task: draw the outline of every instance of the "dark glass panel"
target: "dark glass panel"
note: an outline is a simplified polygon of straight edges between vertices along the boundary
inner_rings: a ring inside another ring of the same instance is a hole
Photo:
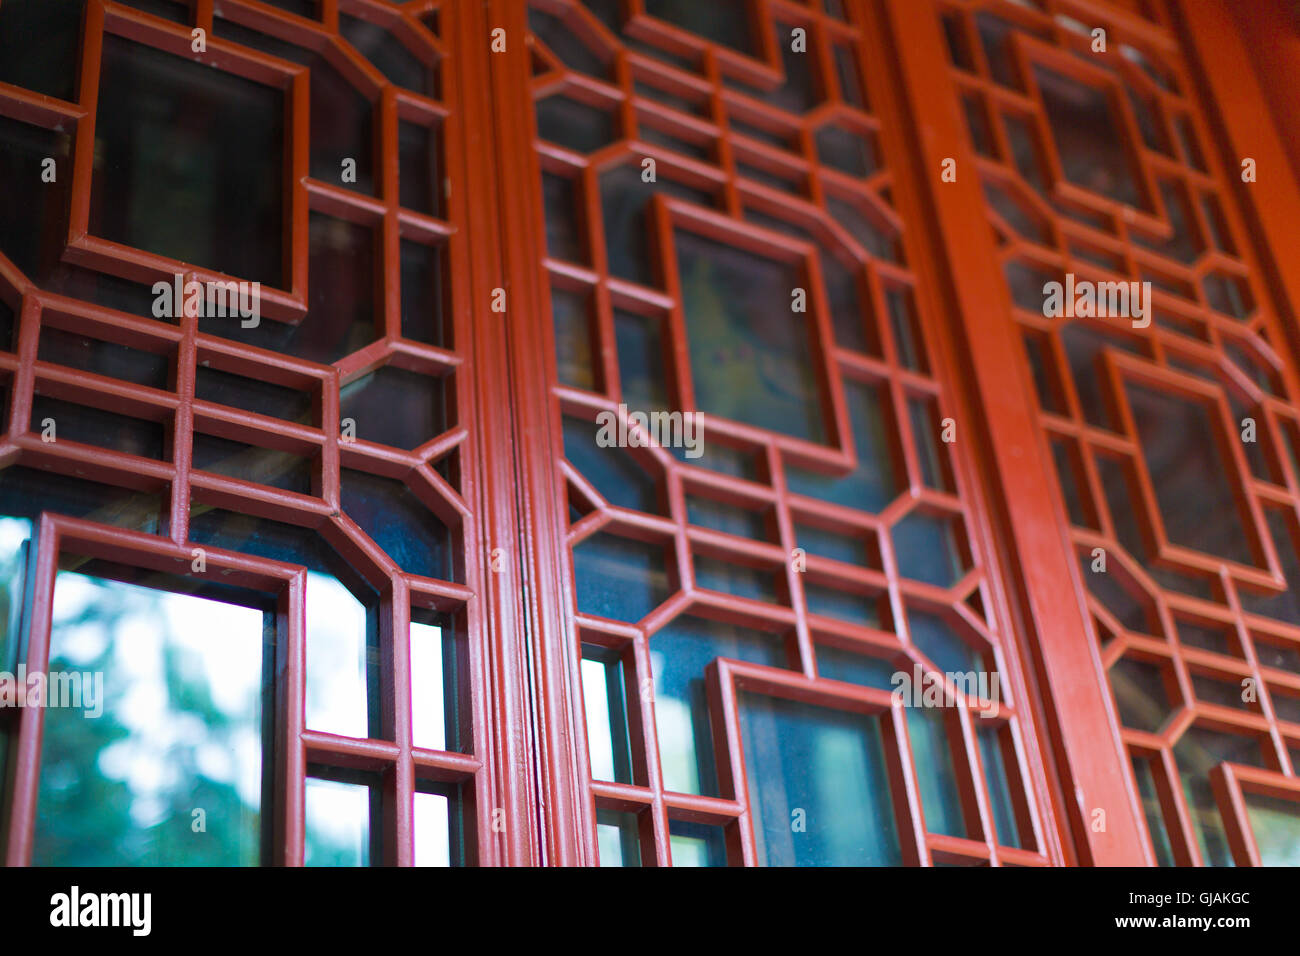
[[[399,481],[348,469],[343,469],[341,503],[344,512],[404,571],[428,577],[451,581],[455,577],[452,553],[453,541],[451,532],[405,484]]]
[[[1125,726],[1153,733],[1159,731],[1172,709],[1167,691],[1167,685],[1164,670],[1159,666],[1149,662],[1130,658],[1122,658],[1111,667],[1109,676],[1121,722]]]
[[[104,36],[96,130],[96,154],[90,220],[91,234],[233,275],[278,286],[283,282],[284,93],[277,89],[109,34]],[[239,142],[239,149],[222,148]]]
[[[1076,185],[1133,207],[1145,205],[1111,98],[1106,91],[1074,80],[1045,67],[1037,66],[1034,71],[1065,178]]]
[[[448,384],[445,379],[412,372],[393,366],[385,366],[344,386],[340,395],[341,418],[354,420],[357,439],[410,450],[440,435],[447,427],[446,391]]]
[[[438,95],[435,71],[383,26],[341,13],[339,17],[339,28],[344,37],[391,82],[400,87],[434,97]]]
[[[40,93],[70,101],[76,99],[77,60],[82,28],[84,0],[6,0],[0,7],[0,80]]]
[[[216,34],[252,48],[308,67],[310,71],[310,174],[316,179],[346,188],[374,195],[374,107],[365,94],[353,87],[324,55],[265,35],[218,16],[213,22]],[[355,162],[356,182],[343,182],[342,177],[344,160]]]
[[[615,309],[614,320],[623,401],[634,409],[648,410],[665,409],[670,406],[667,381],[663,324],[661,319]]]
[[[311,460],[279,450],[263,448],[196,432],[193,439],[192,465],[196,469],[248,481],[302,494],[311,494],[314,469]]]
[[[549,255],[557,259],[575,262],[587,262],[585,235],[582,226],[578,203],[578,193],[574,180],[557,174],[544,172],[542,177],[546,224],[547,248]]]
[[[703,4],[687,0],[646,0],[645,9],[652,16],[665,20],[708,40],[754,56],[759,55],[754,33],[754,11],[749,0],[733,0],[727,3]]]
[[[200,364],[196,369],[195,398],[297,423],[313,424],[313,394],[270,382],[224,371]]]
[[[969,568],[962,541],[962,523],[959,517],[933,515],[920,511],[913,511],[895,525],[892,532],[899,573],[906,577],[943,587],[949,587],[956,583]]]
[[[565,384],[590,390],[597,388],[597,372],[593,359],[594,334],[590,292],[552,287],[551,297],[553,328],[555,337],[558,380]],[[620,346],[620,361],[623,351]]]
[[[38,282],[59,269],[59,259],[67,239],[72,172],[70,136],[66,133],[47,130],[0,115],[0,142],[5,146],[0,152],[0,180],[7,184],[4,203],[0,203],[0,250],[23,272]],[[45,159],[54,159],[56,180],[52,183],[42,182]]]
[[[98,408],[36,394],[33,400],[30,427],[33,432],[41,434],[47,420],[53,420],[56,440],[68,440],[159,460],[164,459],[169,429],[161,423],[118,414]]]
[[[605,499],[612,505],[660,515],[663,511],[659,502],[658,481],[643,469],[627,450],[614,447],[600,447],[595,438],[601,427],[592,422],[565,416],[563,424],[565,456],[596,488]]]
[[[1128,382],[1127,391],[1137,432],[1167,536],[1174,543],[1245,564],[1253,563],[1252,551],[1234,489],[1235,472],[1223,453],[1215,410],[1204,402]]]
[[[447,302],[447,276],[446,249],[403,239],[401,243],[401,333],[404,338],[443,348],[453,348]]]
[[[41,329],[38,354],[40,360],[164,390],[168,390],[172,361],[171,355],[150,352],[70,332],[45,324]]]
[[[399,172],[399,193],[401,206],[432,216],[439,217],[444,215],[442,206],[443,184],[441,136],[438,127],[428,127],[400,120],[398,130]]]
[[[613,117],[609,112],[579,101],[562,94],[556,94],[538,101],[536,107],[538,133],[541,138],[582,153],[589,153],[609,144],[615,139]]]

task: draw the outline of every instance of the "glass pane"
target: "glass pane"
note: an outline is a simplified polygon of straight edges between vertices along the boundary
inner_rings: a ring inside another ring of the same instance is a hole
[[[670,848],[673,867],[718,867],[727,865],[725,835],[722,827],[677,820],[669,820]]]
[[[834,477],[795,468],[787,468],[787,481],[791,491],[860,510],[879,511],[898,494],[898,482],[895,466],[895,441],[892,421],[886,414],[885,398],[881,387],[845,380],[844,393],[858,465],[855,470],[842,477]]]
[[[104,35],[95,137],[97,153],[103,157],[94,167],[90,224],[91,234],[218,271],[278,286],[283,283],[282,225],[285,205],[284,92],[272,87],[108,33]],[[237,151],[225,147],[238,142]]]
[[[627,715],[626,688],[622,661],[611,649],[584,644],[582,651],[581,671],[592,779],[632,783],[630,744]]]
[[[1262,864],[1266,866],[1300,866],[1300,802],[1247,792],[1245,799],[1248,816]]]
[[[665,600],[670,594],[666,569],[667,556],[663,546],[598,532],[573,548],[573,556],[577,605],[580,612],[631,622],[637,622]]]
[[[378,669],[378,654],[367,639],[371,625],[366,607],[337,579],[309,571],[306,590],[307,627],[306,726],[313,730],[361,738],[369,737],[368,666]]]
[[[916,767],[927,832],[960,837],[968,836],[963,815],[947,722],[942,709],[919,707],[907,707],[907,720],[910,742]]]
[[[991,802],[997,841],[1005,846],[1022,847],[1012,800],[1012,787],[1017,785],[1009,774],[1004,754],[1004,742],[998,728],[977,722],[977,732],[983,769]]]
[[[446,652],[442,627],[411,620],[410,626],[410,666],[413,744],[418,747],[434,750],[447,750],[446,689],[444,674],[444,660]]]
[[[837,866],[902,865],[901,851],[895,824],[879,718],[743,692],[739,693],[739,712],[758,858],[761,865]]]
[[[371,788],[365,785],[310,777],[306,780],[305,807],[305,865],[330,867],[351,866],[357,867],[370,865],[370,812]]]
[[[1149,834],[1153,844],[1158,865],[1163,866],[1172,866],[1176,864],[1163,816],[1157,786],[1149,759],[1134,757],[1132,762]]]
[[[808,287],[800,267],[743,252],[684,230],[676,230],[675,238],[696,402],[701,411],[813,441],[824,441],[824,423],[807,314],[790,310],[793,290]]]
[[[778,667],[787,666],[784,643],[777,635],[745,630],[732,625],[694,617],[679,618],[651,638],[650,653],[654,683],[656,728],[658,732],[663,785],[666,790],[710,796],[724,796],[719,791],[705,678],[706,669],[713,660],[719,657]]]
[[[257,865],[261,852],[261,803],[263,788],[263,673],[271,635],[262,612],[189,595],[151,589],[65,570],[56,575],[50,643],[50,661],[33,863],[58,866],[147,865]]]
[[[1105,90],[1094,88],[1038,65],[1035,74],[1065,176],[1070,182],[1101,195],[1132,206],[1141,205],[1141,196],[1115,111],[1115,105]]]
[[[641,860],[637,817],[633,813],[604,809],[597,809],[597,832],[600,863],[601,867],[637,867],[641,865]]]
[[[417,791],[414,795],[414,865],[421,867],[450,867],[452,860],[450,830],[450,800],[443,794]]]

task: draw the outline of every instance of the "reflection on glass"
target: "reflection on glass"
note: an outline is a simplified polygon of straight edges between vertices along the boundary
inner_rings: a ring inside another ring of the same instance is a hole
[[[592,779],[632,783],[629,737],[623,665],[617,654],[609,649],[585,644],[582,650],[581,675],[586,718]]]
[[[367,688],[368,633],[369,623],[366,607],[337,579],[309,571],[306,590],[307,641],[306,646],[306,726],[313,730],[361,738],[369,736]]]
[[[697,406],[701,411],[813,441],[825,440],[822,405],[813,360],[813,342],[807,314],[790,310],[792,290],[808,286],[800,267],[754,255],[680,229],[674,233]]]
[[[575,546],[573,552],[577,605],[580,612],[631,622],[639,621],[670,594],[666,569],[667,556],[663,547],[599,532]]]
[[[304,863],[308,866],[370,866],[370,787],[360,784],[310,777],[306,781],[305,804],[305,848]]]
[[[1012,782],[1004,755],[1004,745],[998,729],[981,721],[976,729],[984,773],[988,787],[997,839],[1000,844],[1015,847],[1021,847],[1020,836],[1012,802]]]
[[[257,865],[260,856],[263,743],[263,613],[198,597],[110,581],[66,570],[55,578],[50,650],[50,673],[81,675],[82,707],[49,706],[46,711],[33,861],[39,865]]]
[[[32,523],[27,519],[12,517],[0,517],[0,670],[14,673],[18,646],[17,637],[23,598],[24,565],[26,558],[26,543],[31,539]]]
[[[1164,820],[1151,760],[1147,758],[1133,757],[1132,764],[1147,825],[1148,832],[1152,840],[1158,866],[1175,866],[1175,860]]]
[[[959,837],[968,837],[962,811],[961,800],[945,716],[941,709],[921,707],[908,707],[907,712],[908,732],[917,774],[917,781],[921,796],[926,828],[928,832]]]
[[[670,848],[673,867],[718,867],[727,865],[725,836],[722,827],[677,820],[669,820]]]
[[[1262,864],[1266,866],[1300,866],[1300,802],[1254,793],[1246,793],[1245,800],[1248,817]]]
[[[787,666],[784,644],[777,635],[745,630],[736,626],[694,617],[681,617],[652,637],[650,651],[654,683],[655,717],[659,741],[663,785],[666,790],[710,796],[723,796],[719,791],[705,679],[706,666],[718,657],[778,667]]]
[[[762,866],[901,865],[901,852],[895,824],[879,718],[831,709],[741,691],[739,695],[739,713],[758,859]]]
[[[1184,733],[1174,749],[1188,810],[1204,864],[1218,866],[1233,866],[1234,862],[1228,842],[1226,830],[1210,780],[1211,770],[1221,763],[1233,763],[1259,767],[1264,766],[1261,742],[1258,738],[1222,733],[1199,726],[1194,726]]]
[[[441,627],[412,620],[410,624],[410,669],[413,742],[416,747],[435,750],[447,750],[446,701],[444,671],[444,641]]]
[[[450,804],[447,796],[437,793],[417,791],[414,795],[414,865],[421,867],[451,867],[450,818]]]
[[[639,867],[641,863],[637,817],[634,813],[605,809],[597,809],[597,831],[600,867]]]

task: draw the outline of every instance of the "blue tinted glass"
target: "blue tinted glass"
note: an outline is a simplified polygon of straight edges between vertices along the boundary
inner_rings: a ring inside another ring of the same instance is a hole
[[[641,863],[637,817],[632,813],[601,808],[597,810],[597,829],[600,863],[601,867],[639,867]]]
[[[1261,863],[1265,866],[1300,866],[1300,802],[1258,794],[1248,793],[1245,798],[1249,820],[1260,856]]]
[[[637,622],[665,600],[670,592],[666,567],[667,556],[664,547],[599,532],[575,546],[573,552],[577,605],[580,612],[631,622]]]
[[[727,865],[725,834],[722,827],[677,820],[669,820],[670,848],[673,867],[718,867]]]
[[[650,654],[654,679],[656,728],[658,733],[663,784],[666,790],[720,797],[715,763],[705,680],[707,665],[720,657],[779,667],[787,666],[787,658],[783,640],[777,635],[745,630],[731,625],[695,617],[681,617],[650,639]]]
[[[926,827],[929,832],[960,837],[967,837],[946,720],[942,708],[907,707],[907,715],[909,736],[921,794]]]
[[[1022,847],[1012,800],[1012,783],[1004,756],[1000,731],[996,727],[977,722],[977,733],[984,773],[990,797],[998,842],[1004,846]]]
[[[656,514],[664,513],[659,505],[657,484],[654,478],[641,467],[628,450],[615,447],[601,447],[597,442],[597,436],[602,427],[597,423],[565,416],[563,423],[565,456],[611,505]]]
[[[878,718],[743,692],[739,696],[740,721],[759,862],[763,865],[806,866],[900,865],[902,861]]]
[[[844,392],[858,464],[855,470],[842,477],[834,477],[792,467],[787,468],[787,482],[791,491],[857,509],[878,512],[895,497],[899,489],[895,468],[893,427],[884,412],[884,400],[879,387],[845,381]]]

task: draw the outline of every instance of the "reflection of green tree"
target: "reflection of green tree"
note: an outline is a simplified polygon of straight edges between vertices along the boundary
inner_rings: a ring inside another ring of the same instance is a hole
[[[199,766],[199,749],[205,742],[234,746],[233,723],[213,702],[208,681],[197,666],[187,666],[185,651],[166,644],[165,665],[168,721],[204,726],[202,735],[178,736],[162,758],[169,775],[155,795],[161,802],[160,822],[143,828],[130,814],[136,796],[127,782],[106,774],[100,755],[132,734],[118,719],[129,678],[122,676],[110,641],[93,660],[52,659],[50,670],[103,671],[104,709],[100,718],[88,719],[81,710],[53,708],[46,710],[35,862],[46,865],[228,865],[258,862],[258,813],[244,804],[234,784],[209,778]],[[122,638],[124,621],[142,611],[138,594],[109,585],[97,588],[95,600],[65,626],[93,625]],[[192,832],[192,811],[198,807],[206,811],[206,832]],[[161,614],[156,603],[146,613]]]

